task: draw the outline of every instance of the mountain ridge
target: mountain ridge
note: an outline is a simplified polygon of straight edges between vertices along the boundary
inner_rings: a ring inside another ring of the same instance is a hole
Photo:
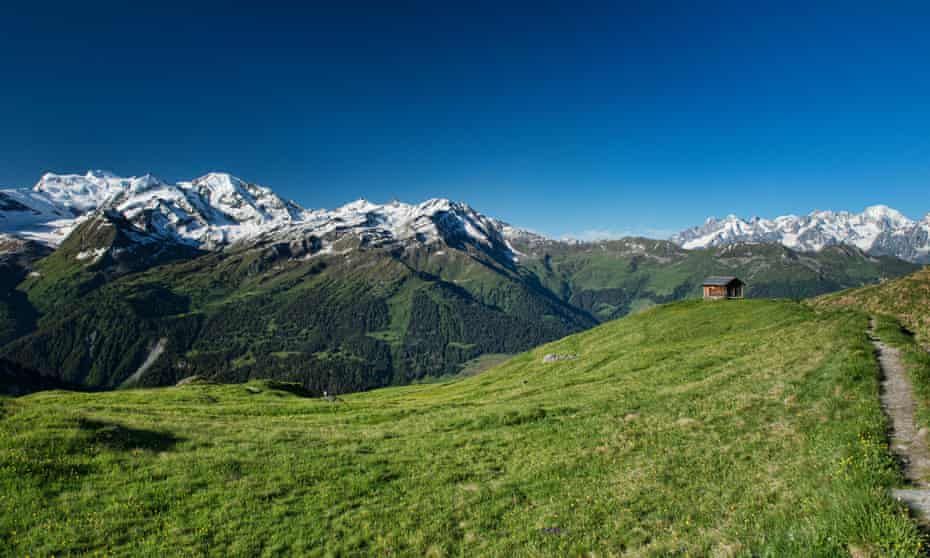
[[[820,250],[827,246],[839,244],[853,245],[870,254],[895,256],[912,262],[930,263],[930,212],[920,220],[910,219],[900,212],[885,205],[873,205],[858,213],[843,211],[826,211],[816,210],[806,215],[783,215],[770,220],[756,217],[746,220],[732,214],[722,219],[708,218],[703,225],[688,228],[672,236],[671,240],[686,249],[707,248],[739,242],[761,242],[778,243],[796,250],[811,252]]]
[[[470,243],[505,259],[515,260],[518,256],[511,241],[542,242],[544,237],[479,213],[467,204],[442,198],[429,199],[415,205],[395,201],[378,205],[362,198],[334,209],[305,209],[295,202],[278,197],[271,189],[242,180],[227,173],[212,172],[190,181],[165,182],[150,174],[126,178],[104,171],[88,171],[85,175],[45,173],[32,189],[0,190],[0,232],[56,246],[95,212],[108,211],[116,213],[141,231],[196,248],[209,250],[224,249],[236,244],[309,241],[318,250],[336,251],[338,242],[349,235],[368,245],[413,241],[426,245],[441,240],[447,243]]]
[[[434,198],[412,204],[395,201],[379,204],[362,198],[333,209],[306,209],[295,202],[279,197],[273,190],[223,172],[211,172],[192,180],[167,183],[150,174],[126,178],[106,171],[92,170],[83,175],[45,173],[31,189],[0,190],[0,232],[39,241],[55,247],[95,210],[115,211],[138,228],[203,250],[222,249],[236,243],[286,241],[304,238],[318,238],[319,250],[349,234],[369,244],[415,241],[428,244],[437,240],[470,242],[515,261],[520,255],[517,244],[537,247],[554,243],[587,244],[592,242],[553,239],[480,213],[467,204],[443,198]],[[785,215],[770,219],[755,217],[744,219],[732,214],[722,219],[710,217],[700,226],[690,227],[669,238],[684,249],[709,248],[739,242],[778,243],[797,251],[814,252],[835,244],[853,245],[870,254],[894,256],[911,262],[930,263],[930,213],[917,221],[886,205],[872,205],[859,213],[816,209],[806,215]]]

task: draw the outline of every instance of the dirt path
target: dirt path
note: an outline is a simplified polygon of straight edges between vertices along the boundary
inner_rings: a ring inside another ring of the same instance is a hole
[[[928,449],[928,429],[918,428],[916,420],[916,406],[912,384],[902,363],[899,350],[886,344],[874,335],[874,319],[870,321],[869,336],[877,351],[882,374],[881,389],[881,400],[883,408],[891,421],[891,449],[903,464],[905,476],[911,485],[908,489],[893,489],[893,495],[906,503],[926,521],[930,516],[930,468],[930,449]]]

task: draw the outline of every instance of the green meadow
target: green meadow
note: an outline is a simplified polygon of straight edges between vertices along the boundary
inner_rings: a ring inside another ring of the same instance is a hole
[[[357,556],[918,556],[924,543],[914,520],[887,492],[903,482],[885,441],[886,421],[878,402],[878,367],[866,334],[867,316],[848,309],[817,309],[787,301],[750,300],[714,303],[687,301],[649,309],[521,354],[477,374],[441,382],[342,395],[339,403],[308,397],[295,385],[269,382],[228,385],[203,384],[94,393],[43,392],[0,403],[0,552],[11,556],[80,555]],[[565,358],[544,364],[547,353]]]

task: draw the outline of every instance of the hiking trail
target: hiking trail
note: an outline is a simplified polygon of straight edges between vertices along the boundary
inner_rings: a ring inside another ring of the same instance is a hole
[[[916,405],[913,387],[902,363],[899,350],[886,344],[875,335],[875,321],[872,317],[869,326],[868,335],[876,350],[881,370],[881,404],[891,423],[890,441],[891,449],[903,465],[905,477],[910,484],[909,488],[893,489],[892,494],[895,498],[906,503],[924,521],[930,520],[930,471],[930,448],[928,448],[928,428],[918,428],[916,420]]]

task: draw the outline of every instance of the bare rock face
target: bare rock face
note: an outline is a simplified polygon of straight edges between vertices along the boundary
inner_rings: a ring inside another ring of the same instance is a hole
[[[578,355],[573,353],[567,354],[549,353],[551,354],[546,354],[543,358],[543,363],[551,363],[566,360],[570,360],[574,359],[578,357]]]

